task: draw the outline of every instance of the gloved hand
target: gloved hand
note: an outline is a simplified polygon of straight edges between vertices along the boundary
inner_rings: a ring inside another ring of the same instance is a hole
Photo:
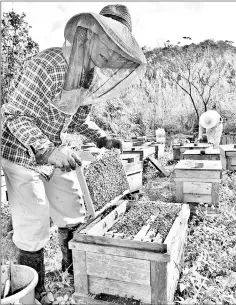
[[[203,143],[203,138],[199,138],[198,141],[199,143]]]
[[[122,144],[123,143],[119,140],[115,139],[109,139],[105,137],[102,137],[97,140],[97,147],[100,148],[105,147],[107,149],[116,148],[121,150],[121,152],[123,151]]]
[[[63,146],[59,146],[61,147],[54,148],[46,151],[42,154],[43,153],[36,153],[36,159],[37,163],[41,165],[46,164],[51,164],[55,166],[56,168],[60,168],[64,171],[65,170],[69,172],[69,171],[77,169],[76,168],[76,162],[80,167],[82,164],[81,160],[79,157],[76,152],[69,148],[70,147]]]

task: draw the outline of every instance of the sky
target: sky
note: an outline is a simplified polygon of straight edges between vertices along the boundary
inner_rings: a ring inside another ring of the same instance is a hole
[[[135,2],[127,2],[113,2],[127,5],[131,14],[133,26],[133,34],[141,47],[145,46],[149,48],[162,47],[167,40],[174,44],[181,42],[182,44],[189,43],[182,37],[192,37],[191,42],[197,43],[206,39],[223,40],[233,41],[236,47],[236,20],[235,16],[236,8],[236,2]],[[17,13],[26,13],[26,20],[32,27],[30,31],[30,35],[34,41],[38,43],[41,50],[51,47],[58,47],[62,46],[64,39],[63,33],[66,22],[74,15],[83,12],[90,12],[99,13],[104,6],[112,2],[82,2],[78,1],[74,2],[4,2],[3,0],[1,13],[13,10]]]

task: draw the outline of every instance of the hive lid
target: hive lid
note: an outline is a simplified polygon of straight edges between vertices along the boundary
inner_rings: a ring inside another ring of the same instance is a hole
[[[193,150],[187,150],[182,154],[187,155],[199,155],[201,154],[201,150],[200,149],[197,149]],[[208,148],[210,149],[206,149],[205,152],[206,155],[219,155],[220,152],[219,149],[214,149]]]
[[[218,171],[222,170],[222,168],[221,161],[211,160],[180,160],[176,166],[175,165],[175,170],[205,170]]]
[[[190,143],[183,145],[180,147],[189,148],[197,148],[195,149],[200,148],[206,148],[214,146],[212,145],[214,144],[204,143],[199,143],[196,145],[193,144],[195,143]]]
[[[77,174],[83,194],[85,202],[89,215],[95,217],[108,207],[116,202],[126,194],[129,192],[129,185],[126,173],[118,149],[113,149],[104,151],[101,155],[97,156],[93,162],[87,163],[85,167],[77,167]]]

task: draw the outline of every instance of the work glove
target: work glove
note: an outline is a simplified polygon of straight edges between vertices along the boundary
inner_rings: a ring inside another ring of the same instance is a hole
[[[105,147],[107,149],[116,148],[121,150],[121,152],[123,151],[122,144],[123,143],[119,140],[115,139],[109,139],[105,137],[102,137],[97,140],[97,147],[100,148]]]
[[[199,138],[198,141],[199,143],[203,143],[203,139],[201,138]]]
[[[68,147],[64,146],[63,146],[48,149],[44,152],[37,152],[36,155],[36,159],[37,163],[41,165],[46,164],[51,164],[55,166],[57,168],[61,168],[62,171],[68,171],[75,170],[76,168],[76,164],[80,165],[81,167],[82,163],[80,158],[75,151],[74,151]]]

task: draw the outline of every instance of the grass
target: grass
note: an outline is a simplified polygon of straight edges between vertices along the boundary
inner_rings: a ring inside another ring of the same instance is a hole
[[[185,256],[175,297],[175,304],[215,304],[230,305],[236,304],[236,198],[236,173],[224,171],[220,188],[220,215],[216,217],[208,217],[198,209],[189,224],[187,245],[185,251]],[[52,293],[44,296],[42,303],[61,304],[74,304],[71,296],[74,292],[73,279],[69,276],[67,272],[63,273],[60,271],[61,267],[61,253],[58,240],[57,231],[57,227],[52,224],[50,231],[50,240],[45,249],[46,283],[46,289]],[[144,177],[143,195],[142,200],[160,200],[166,202],[175,202],[175,187],[172,173],[169,177],[160,177],[159,173],[149,164],[145,172]],[[8,204],[6,201],[2,203],[2,211],[1,215],[2,225],[2,264],[10,263],[8,261],[16,261],[17,250],[11,240],[12,234],[11,218]],[[171,172],[175,164],[168,162],[172,157],[171,153],[166,153],[165,157],[160,160],[167,170]],[[120,299],[119,304],[128,304],[129,302],[124,299]]]

